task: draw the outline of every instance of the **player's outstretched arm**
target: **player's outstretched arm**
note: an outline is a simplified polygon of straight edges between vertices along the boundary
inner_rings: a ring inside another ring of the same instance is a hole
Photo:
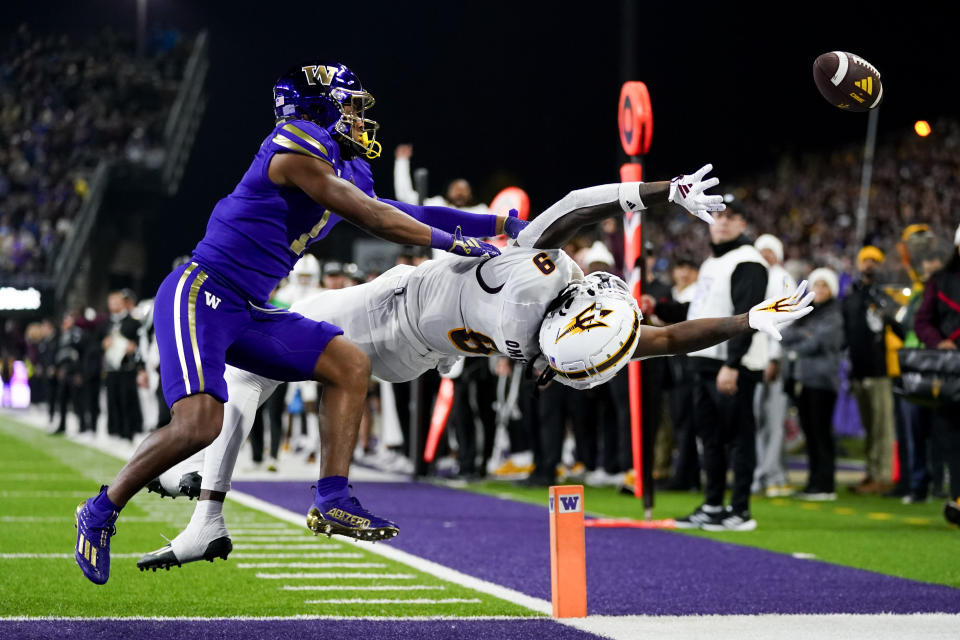
[[[769,299],[755,306],[747,313],[725,318],[708,318],[686,321],[664,327],[643,326],[632,359],[671,355],[696,351],[753,331],[762,331],[780,341],[779,327],[803,317],[812,311],[813,307],[809,306],[813,299],[813,293],[806,293],[807,282],[803,281],[790,296]]]
[[[642,211],[653,206],[666,204],[672,202],[682,206],[693,215],[711,224],[713,220],[710,212],[724,210],[722,195],[706,195],[705,191],[719,183],[718,178],[702,179],[713,168],[709,163],[693,174],[679,176],[670,181],[653,182],[649,183],[636,182],[602,185],[573,191],[538,216],[517,236],[517,243],[521,246],[537,248],[559,248],[572,238],[582,227],[622,213]]]
[[[488,244],[456,233],[452,234],[426,225],[412,218],[391,205],[368,196],[351,183],[338,177],[331,166],[325,162],[298,154],[285,154],[274,155],[268,171],[270,179],[278,185],[299,188],[317,203],[339,215],[344,219],[366,230],[383,239],[397,243],[438,248],[452,253],[474,257],[489,255],[499,255],[499,250]]]
[[[511,238],[515,238],[528,223],[515,217],[500,216],[492,214],[474,213],[467,212],[452,208],[440,206],[425,206],[415,205],[384,198],[380,200],[402,211],[413,218],[430,226],[453,233],[459,226],[463,233],[469,236],[484,237],[491,237],[505,233]]]

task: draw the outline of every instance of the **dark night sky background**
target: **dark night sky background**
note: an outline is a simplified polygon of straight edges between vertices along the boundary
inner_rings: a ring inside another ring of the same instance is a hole
[[[489,2],[199,2],[195,0],[150,0],[149,23],[175,25],[188,32],[208,28],[211,39],[210,100],[180,192],[169,207],[169,237],[156,239],[152,249],[170,256],[188,252],[201,236],[212,204],[234,187],[272,124],[271,86],[277,75],[302,58],[322,56],[341,60],[353,68],[378,101],[370,116],[380,121],[384,157],[373,163],[379,193],[392,196],[392,151],[397,143],[414,143],[414,166],[430,167],[432,194],[454,177],[466,176],[484,198],[504,177],[528,190],[537,211],[574,188],[616,180],[622,156],[617,135],[616,104],[623,75],[620,50],[621,1],[555,3]],[[637,2],[632,79],[646,81],[652,96],[655,129],[645,177],[662,180],[712,161],[717,176],[728,179],[769,166],[782,151],[814,150],[863,140],[867,115],[844,113],[823,101],[812,80],[811,65],[818,54],[839,48],[861,55],[882,71],[885,95],[879,119],[881,137],[912,126],[915,119],[958,114],[956,9],[946,16],[946,4],[900,3],[891,11],[876,3],[725,3]],[[27,20],[33,29],[92,29],[105,24],[133,30],[135,0],[75,0],[71,2],[4,3],[4,22]]]

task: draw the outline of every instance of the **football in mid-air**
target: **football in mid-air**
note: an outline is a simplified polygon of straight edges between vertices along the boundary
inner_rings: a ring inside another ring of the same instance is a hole
[[[883,92],[879,70],[862,58],[853,54],[841,51],[834,51],[817,56],[813,66],[814,79],[820,92],[828,102],[846,111],[864,112],[874,108],[881,103]]]

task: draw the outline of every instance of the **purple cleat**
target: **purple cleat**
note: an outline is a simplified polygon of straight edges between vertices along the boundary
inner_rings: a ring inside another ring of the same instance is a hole
[[[392,522],[379,517],[364,509],[354,496],[345,495],[320,503],[316,501],[307,514],[307,527],[316,534],[340,535],[366,541],[375,541],[391,539],[399,534],[398,527]]]
[[[110,537],[116,534],[115,522],[119,514],[106,497],[107,486],[103,485],[99,495],[86,501],[77,507],[75,514],[77,533],[77,541],[75,549],[75,559],[85,576],[92,582],[99,585],[106,583],[109,577],[110,559]],[[97,503],[110,505],[106,511],[98,508]]]

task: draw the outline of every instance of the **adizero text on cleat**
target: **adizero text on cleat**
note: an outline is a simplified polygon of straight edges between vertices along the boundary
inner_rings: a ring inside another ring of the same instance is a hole
[[[105,514],[99,512],[90,504],[97,498],[91,498],[78,506],[75,512],[75,521],[77,532],[77,539],[75,549],[75,560],[85,576],[92,582],[99,585],[105,584],[109,578],[110,562],[110,539],[116,532],[115,522],[119,514],[116,510]],[[101,490],[101,494],[106,491],[105,485]]]
[[[204,560],[211,562],[218,557],[225,561],[232,550],[232,543],[230,537],[220,537],[208,543],[202,554],[178,558],[170,544],[143,556],[137,563],[137,567],[142,571],[149,569],[155,570],[159,568],[168,569],[173,566],[180,567],[184,564],[197,561]]]
[[[392,522],[379,517],[364,509],[356,498],[348,497],[333,500],[311,507],[307,515],[307,527],[316,534],[339,535],[366,541],[388,540],[396,536],[399,531],[397,526]]]

